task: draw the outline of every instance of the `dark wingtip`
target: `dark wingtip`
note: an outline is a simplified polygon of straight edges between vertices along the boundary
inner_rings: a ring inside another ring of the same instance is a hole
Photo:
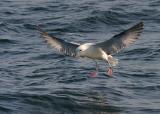
[[[42,30],[40,26],[38,25],[36,25],[36,29],[40,32],[42,32]]]
[[[39,25],[36,25],[37,30],[39,31],[41,35],[48,35],[48,33],[43,31]]]
[[[143,26],[144,26],[144,22],[142,21],[140,22],[136,25]]]
[[[129,29],[128,29],[130,32],[133,31],[140,33],[143,31],[144,25],[143,21],[140,22],[133,26]]]
[[[143,21],[142,21],[138,23],[137,26],[143,28],[144,26],[144,25]]]
[[[132,27],[135,28],[139,28],[143,29],[144,25],[143,21],[142,21],[138,23],[134,26]]]

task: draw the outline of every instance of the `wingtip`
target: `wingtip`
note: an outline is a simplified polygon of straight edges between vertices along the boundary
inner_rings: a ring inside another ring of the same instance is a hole
[[[138,23],[135,25],[135,27],[140,28],[144,29],[143,28],[144,26],[144,22],[142,21]]]
[[[40,32],[42,31],[41,27],[39,26],[41,25],[36,25],[36,29]]]
[[[144,26],[144,25],[143,21],[142,21],[138,23],[133,26],[129,29],[128,29],[130,32],[133,31],[140,33],[143,32]]]
[[[145,23],[142,21],[140,21],[139,24],[143,25]]]
[[[41,35],[48,35],[48,33],[43,31],[41,27],[38,25],[36,25],[37,30],[39,31]]]
[[[143,27],[144,26],[144,22],[142,21],[138,23],[138,25]]]

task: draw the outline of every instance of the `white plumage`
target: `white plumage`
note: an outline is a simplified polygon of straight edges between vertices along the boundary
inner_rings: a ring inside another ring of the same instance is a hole
[[[110,68],[109,70],[111,70],[113,65],[114,67],[118,62],[119,61],[111,56],[124,48],[135,42],[138,38],[138,37],[143,30],[143,22],[140,22],[132,27],[114,36],[110,39],[102,42],[96,43],[87,43],[81,44],[69,42],[66,41],[58,38],[49,36],[46,32],[43,32],[39,27],[39,32],[40,30],[41,34],[43,37],[47,42],[49,44],[54,48],[67,55],[73,56],[76,57],[76,56],[81,57],[87,57],[95,60],[97,60],[95,59],[104,60],[109,64]],[[108,75],[111,75],[113,71],[109,71],[111,74]],[[98,68],[96,67],[96,71],[98,72]],[[96,62],[96,66],[99,66],[97,64]]]

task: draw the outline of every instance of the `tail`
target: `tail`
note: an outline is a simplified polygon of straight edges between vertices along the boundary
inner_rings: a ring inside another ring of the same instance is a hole
[[[118,63],[118,59],[113,58],[110,54],[108,57],[108,61],[112,66],[116,66]]]

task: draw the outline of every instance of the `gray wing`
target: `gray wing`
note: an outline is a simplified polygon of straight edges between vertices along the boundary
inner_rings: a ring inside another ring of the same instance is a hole
[[[110,39],[106,41],[95,44],[97,46],[98,46],[103,49],[106,53],[110,55],[111,53],[111,55],[118,52],[124,48],[135,42],[138,38],[142,32],[143,30],[143,22],[141,22],[137,24],[127,30],[124,31],[119,34],[118,34],[114,36]]]
[[[70,56],[76,56],[76,48],[81,44],[75,43],[66,42],[66,41],[52,36],[52,38],[46,31],[45,33],[42,29],[41,30],[39,26],[38,29],[40,32],[42,36],[46,41],[49,45],[50,43],[50,46],[58,50],[58,51]]]

